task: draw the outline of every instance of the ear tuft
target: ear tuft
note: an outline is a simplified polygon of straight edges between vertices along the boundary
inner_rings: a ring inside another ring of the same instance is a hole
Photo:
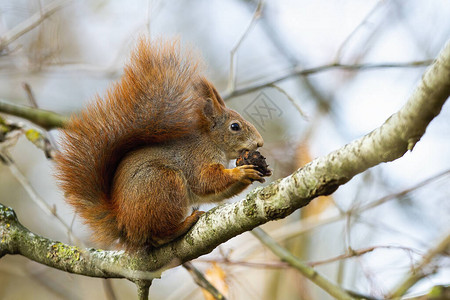
[[[215,110],[213,102],[213,100],[209,98],[205,100],[205,104],[203,108],[203,113],[207,120],[214,122],[215,116]]]
[[[211,82],[210,82],[205,78],[201,78],[200,83],[200,85],[201,93],[204,98],[208,98],[212,100],[214,105],[218,111],[222,108],[225,108],[225,104],[223,100],[220,96],[216,89]]]

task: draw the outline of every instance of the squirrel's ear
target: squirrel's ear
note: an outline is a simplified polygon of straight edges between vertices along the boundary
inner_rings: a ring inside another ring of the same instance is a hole
[[[216,88],[211,84],[210,83],[210,87],[212,91],[212,96],[213,98],[219,106],[224,107],[225,107],[225,104],[223,100],[219,94]]]
[[[217,121],[219,116],[223,115],[223,110],[225,109],[225,105],[222,99],[215,88],[209,81],[204,78],[201,78],[197,87],[201,98],[200,100],[204,103],[203,110],[204,121],[206,126],[210,128],[216,126]]]
[[[215,106],[212,99],[209,98],[205,100],[205,104],[203,108],[203,113],[205,117],[209,120],[214,122],[215,117],[217,114]]]
[[[211,99],[213,103],[217,110],[220,110],[225,107],[225,104],[223,100],[220,96],[218,92],[212,83],[211,83],[205,78],[201,78],[200,81],[200,90],[203,98],[207,99]]]

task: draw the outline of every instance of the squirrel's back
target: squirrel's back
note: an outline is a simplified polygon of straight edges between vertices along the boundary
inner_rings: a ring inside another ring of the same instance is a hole
[[[189,52],[181,52],[179,41],[165,41],[149,42],[146,38],[141,38],[136,49],[133,53],[121,79],[111,87],[103,98],[98,97],[78,115],[72,116],[65,127],[61,139],[61,150],[56,157],[57,177],[68,201],[91,227],[96,228],[96,240],[108,243],[113,242],[120,234],[115,226],[111,226],[114,221],[114,208],[110,200],[111,186],[115,171],[120,161],[128,152],[141,146],[150,145],[180,138],[196,131],[200,125],[197,98],[197,85],[202,79],[198,60]]]

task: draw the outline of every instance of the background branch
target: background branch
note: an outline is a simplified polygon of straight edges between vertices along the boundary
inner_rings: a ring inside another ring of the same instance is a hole
[[[197,268],[195,268],[191,262],[185,262],[184,264],[183,262],[183,267],[190,273],[193,279],[199,287],[200,287],[208,291],[213,298],[219,300],[226,300],[226,297],[215,287],[211,284]]]
[[[59,128],[64,126],[66,118],[56,113],[49,111],[30,107],[11,103],[0,99],[0,112],[6,113],[12,115],[26,119],[43,128],[49,130],[55,128]]]
[[[24,21],[20,23],[16,26],[0,37],[0,52],[11,43],[13,42],[31,30],[35,28],[40,24],[46,19],[69,3],[69,1],[54,1],[47,5],[43,9]]]
[[[305,264],[287,250],[278,244],[268,235],[260,228],[256,228],[252,230],[253,235],[257,238],[276,255],[283,261],[287,262],[287,263],[295,268],[304,276],[319,286],[328,293],[332,296],[337,299],[350,300],[354,298],[348,294],[345,290],[334,284],[321,275],[311,267]]]
[[[398,299],[406,293],[413,285],[426,276],[433,272],[433,270],[426,270],[426,267],[429,266],[433,259],[437,256],[445,253],[450,250],[450,231],[437,243],[437,245],[428,251],[420,262],[414,266],[410,273],[405,277],[391,293],[389,297],[391,299]]]
[[[338,70],[346,70],[350,71],[361,70],[368,70],[388,68],[405,68],[422,67],[430,65],[434,60],[423,60],[421,61],[417,61],[402,63],[374,63],[350,64],[332,63],[316,67],[306,69],[302,67],[301,68],[297,67],[293,71],[275,78],[274,79],[270,79],[264,82],[233,90],[232,92],[224,93],[222,98],[225,100],[253,92],[263,88],[272,86],[277,83],[295,76],[305,76],[327,71]]]
[[[228,83],[228,88],[227,88],[230,92],[234,91],[236,83],[236,78],[237,56],[237,52],[242,43],[246,38],[252,29],[255,25],[257,21],[261,16],[262,11],[264,2],[260,0],[259,1],[256,8],[252,18],[249,24],[241,36],[236,44],[230,52],[230,69]]]

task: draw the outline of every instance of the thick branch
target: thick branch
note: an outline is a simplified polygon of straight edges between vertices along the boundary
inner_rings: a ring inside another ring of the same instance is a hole
[[[123,277],[114,272],[107,272],[108,266],[114,266],[113,261],[124,252],[110,251],[106,253],[100,250],[90,249],[83,250],[77,247],[67,245],[41,237],[31,232],[20,224],[13,210],[0,204],[0,257],[6,254],[19,254],[37,262],[62,270],[73,273],[96,277]]]
[[[315,197],[332,193],[340,186],[357,174],[380,163],[394,160],[402,156],[407,150],[411,150],[424,133],[430,121],[438,114],[450,93],[450,43],[448,43],[435,62],[426,72],[417,88],[403,108],[387,120],[382,126],[365,136],[324,157],[318,158],[286,178],[277,181],[264,188],[259,188],[248,194],[244,200],[238,202],[217,207],[202,216],[196,225],[182,238],[152,251],[146,255],[132,257],[128,253],[113,251],[99,251],[91,249],[84,250],[51,241],[30,233],[19,224],[11,226],[14,220],[12,211],[0,208],[5,215],[0,221],[1,238],[0,254],[20,254],[47,265],[74,273],[100,277],[124,277],[135,279],[152,279],[146,274],[134,270],[153,271],[175,266],[209,252],[222,243],[233,237],[269,221],[284,218],[299,208],[305,206]]]

